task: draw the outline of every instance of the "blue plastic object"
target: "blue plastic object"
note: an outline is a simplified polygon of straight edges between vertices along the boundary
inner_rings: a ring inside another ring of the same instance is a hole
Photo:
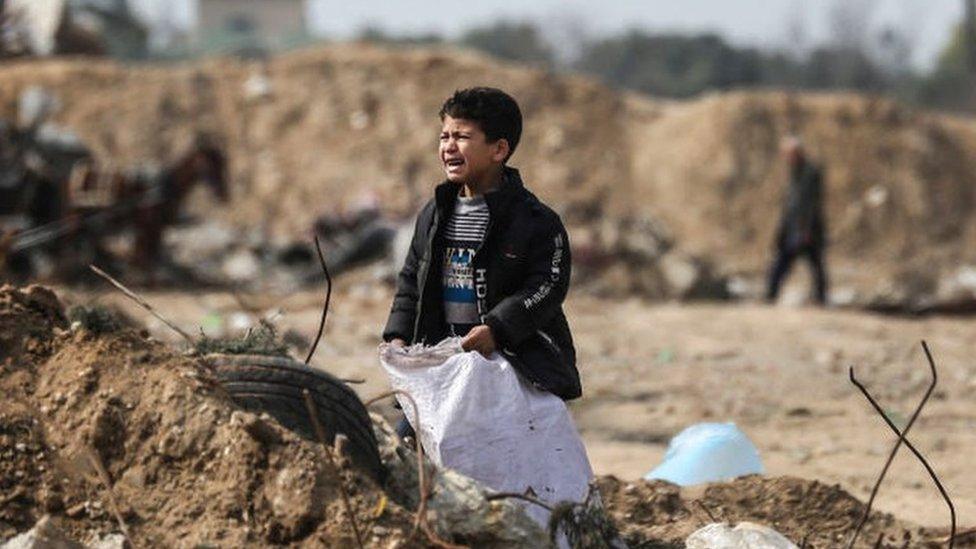
[[[738,429],[734,423],[699,423],[685,429],[671,440],[663,462],[644,477],[646,479],[661,479],[683,486],[719,481],[750,474],[764,474],[764,469],[757,449],[743,432]]]

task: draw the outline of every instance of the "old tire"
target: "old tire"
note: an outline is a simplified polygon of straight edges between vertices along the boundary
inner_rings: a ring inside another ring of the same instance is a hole
[[[348,437],[347,451],[354,466],[367,473],[378,482],[382,482],[385,475],[371,421],[364,406],[355,393],[342,381],[323,371],[314,369],[289,358],[254,355],[232,355],[218,354],[206,356],[214,367],[218,380],[236,404],[253,413],[267,413],[288,429],[309,440],[318,441],[314,427],[309,417],[302,390],[308,389],[317,407],[319,422],[324,429],[327,441],[331,444],[336,434],[341,433]]]

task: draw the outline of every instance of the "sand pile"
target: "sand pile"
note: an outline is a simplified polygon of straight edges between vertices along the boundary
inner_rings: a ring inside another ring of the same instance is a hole
[[[658,122],[644,126],[637,141],[655,143],[637,162],[637,172],[651,174],[645,182],[647,194],[654,198],[639,205],[669,226],[684,249],[713,258],[730,271],[758,272],[771,257],[771,245],[778,218],[785,168],[775,153],[780,136],[793,132],[802,136],[811,152],[825,167],[829,251],[836,287],[856,290],[856,301],[922,302],[928,300],[950,301],[973,295],[959,269],[975,260],[976,229],[972,219],[976,178],[976,126],[969,119],[956,119],[913,110],[886,99],[848,95],[796,95],[772,92],[713,95],[698,101],[673,106]]]
[[[316,214],[336,210],[366,192],[375,192],[389,210],[411,214],[442,175],[434,160],[439,125],[436,115],[442,99],[459,87],[481,83],[504,86],[518,96],[532,120],[518,154],[535,190],[566,208],[587,210],[600,198],[607,199],[611,187],[628,178],[624,98],[586,79],[561,77],[492,62],[477,54],[445,50],[392,51],[358,44],[297,52],[265,62],[219,59],[186,65],[124,67],[101,60],[35,62],[7,65],[0,70],[0,113],[12,117],[19,92],[29,85],[41,85],[56,93],[62,105],[57,121],[77,132],[102,157],[115,165],[174,157],[198,129],[218,135],[229,149],[233,181],[233,208],[228,217],[255,228],[266,224],[275,233],[305,231]]]
[[[43,352],[5,356],[5,371],[1,381],[6,397],[1,405],[3,464],[0,480],[5,495],[0,507],[0,538],[29,528],[44,514],[54,514],[58,526],[80,541],[88,541],[118,530],[89,453],[94,451],[110,476],[124,518],[142,546],[172,546],[210,542],[233,547],[321,539],[345,540],[350,533],[338,515],[336,481],[326,470],[320,449],[273,423],[238,410],[214,390],[215,382],[204,366],[130,330],[98,337],[84,330],[68,331],[44,321],[60,306],[51,293],[35,287],[24,292],[7,286],[2,292],[4,321],[26,333],[45,334]],[[355,501],[366,517],[383,495],[380,489],[353,475],[346,481],[356,489]],[[409,515],[395,505],[386,510],[378,522],[397,532],[409,527]],[[254,438],[258,422],[271,436]],[[31,301],[29,296],[44,293],[44,302]]]

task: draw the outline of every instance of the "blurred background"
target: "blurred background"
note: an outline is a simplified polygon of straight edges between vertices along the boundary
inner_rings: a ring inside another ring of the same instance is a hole
[[[597,471],[636,479],[660,459],[671,436],[697,420],[735,421],[756,441],[770,472],[824,479],[866,496],[888,440],[847,383],[846,366],[862,367],[895,414],[906,415],[928,382],[916,340],[926,337],[944,363],[944,387],[918,437],[958,494],[963,523],[974,521],[976,485],[964,459],[976,446],[972,402],[976,373],[972,363],[976,278],[976,0],[915,0],[600,2],[484,0],[467,6],[418,1],[337,3],[324,0],[1,0],[0,10],[0,278],[8,282],[54,284],[69,303],[110,305],[144,317],[87,269],[94,262],[158,303],[175,322],[215,337],[239,333],[260,321],[273,321],[297,354],[308,348],[320,311],[323,278],[311,239],[319,236],[338,289],[317,364],[343,377],[366,377],[366,394],[386,386],[374,354],[416,212],[443,176],[436,154],[439,105],[456,89],[477,85],[501,86],[519,101],[526,119],[522,142],[512,161],[533,191],[560,214],[571,235],[574,281],[567,307],[580,352],[585,396],[572,407]],[[927,525],[943,523],[937,495],[906,457],[880,506]],[[810,241],[787,227],[811,211],[821,236]],[[827,280],[819,297],[806,260],[813,249]],[[781,276],[787,254],[798,259],[790,277]],[[172,338],[160,324],[144,320],[156,337]],[[798,190],[816,179],[818,192],[807,195]],[[770,296],[772,277],[784,285]]]
[[[656,298],[755,299],[764,295],[788,177],[779,142],[794,135],[823,176],[831,303],[889,311],[967,310],[973,306],[976,229],[968,214],[973,202],[973,126],[976,19],[971,1],[712,2],[701,0],[680,7],[619,1],[597,10],[573,3],[540,2],[527,7],[497,0],[454,15],[434,3],[360,4],[340,11],[321,1],[202,0],[198,2],[87,0],[4,3],[3,52],[9,66],[0,85],[10,171],[37,178],[30,193],[9,183],[8,219],[8,267],[18,276],[75,277],[92,258],[141,265],[137,276],[159,281],[255,279],[257,265],[314,268],[307,234],[330,236],[337,270],[387,258],[396,263],[394,239],[440,177],[432,152],[434,114],[443,97],[459,87],[483,83],[509,89],[526,107],[528,136],[514,163],[524,169],[534,189],[563,215],[575,238],[578,284],[599,295],[637,295]],[[201,241],[186,220],[206,211],[206,230],[232,240],[210,251],[183,248],[181,243]],[[179,163],[188,164],[188,181],[154,192]],[[154,200],[167,204],[159,212],[135,211]],[[787,286],[786,300],[801,303],[805,297]],[[212,163],[190,153],[210,150]],[[231,206],[211,209],[214,197]],[[86,244],[63,249],[72,238]]]

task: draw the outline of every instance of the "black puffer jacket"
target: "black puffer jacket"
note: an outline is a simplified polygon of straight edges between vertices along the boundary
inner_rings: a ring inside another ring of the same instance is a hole
[[[567,400],[580,397],[581,388],[572,336],[561,306],[569,287],[571,260],[567,234],[558,216],[524,187],[517,169],[507,168],[501,189],[484,195],[491,215],[485,241],[472,260],[481,321],[490,326],[500,351],[521,374],[536,386]],[[460,185],[447,181],[436,188],[434,197],[419,213],[411,246],[398,279],[397,291],[383,336],[388,341],[398,337],[409,342],[436,343],[448,335],[442,298],[442,268],[444,257],[443,230],[454,208]]]

